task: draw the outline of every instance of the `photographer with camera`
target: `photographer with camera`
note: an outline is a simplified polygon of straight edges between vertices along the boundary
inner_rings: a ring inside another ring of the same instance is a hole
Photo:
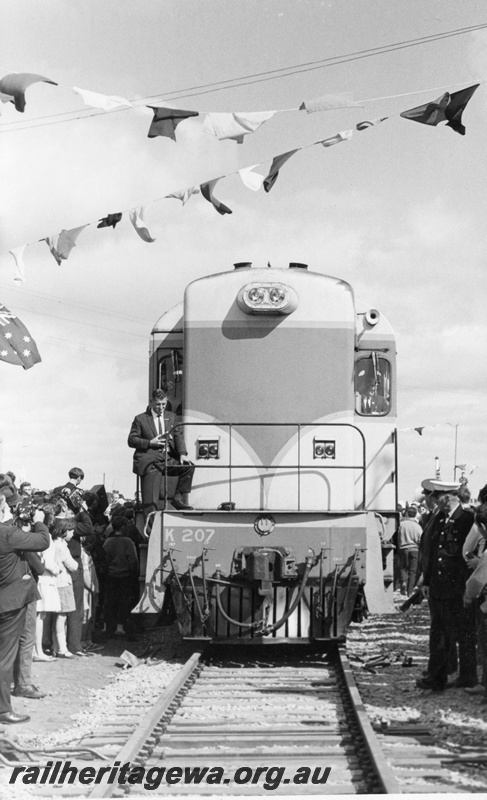
[[[55,487],[52,492],[52,496],[61,495],[67,498],[74,490],[78,489],[79,485],[84,479],[84,474],[83,469],[76,467],[70,469],[68,474],[69,480],[66,484]]]
[[[13,670],[14,695],[30,699],[42,699],[46,694],[42,692],[32,683],[32,664],[35,650],[37,625],[37,601],[32,601],[27,607],[24,628],[20,638],[19,647]],[[14,524],[24,531],[31,531],[35,521],[36,513],[39,509],[43,513],[42,521],[46,524],[44,511],[31,501],[20,496],[20,502],[15,508],[13,520]],[[39,594],[39,579],[44,573],[45,569],[44,562],[37,552],[26,552],[25,557],[37,586]]]
[[[15,511],[20,502],[20,496],[5,486],[0,492],[0,724],[14,724],[28,721],[30,716],[17,714],[12,709],[10,693],[14,664],[18,654],[20,639],[24,630],[27,611],[30,603],[34,609],[39,596],[34,578],[26,558],[26,553],[44,551],[50,546],[49,531],[43,522],[44,514],[40,509],[33,514],[32,521],[27,530],[12,523],[11,511]]]

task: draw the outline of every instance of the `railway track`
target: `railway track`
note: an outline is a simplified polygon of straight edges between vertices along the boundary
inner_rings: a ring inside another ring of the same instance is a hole
[[[422,730],[417,738],[396,731],[374,732],[367,717],[342,646],[323,652],[278,647],[253,647],[243,655],[237,650],[211,648],[192,655],[153,705],[141,709],[129,703],[117,709],[98,731],[81,741],[75,749],[62,755],[76,769],[104,770],[99,784],[83,785],[77,780],[72,782],[36,784],[29,787],[36,796],[116,797],[145,794],[206,795],[256,795],[275,790],[277,794],[346,794],[445,791],[445,771]],[[62,757],[53,753],[38,757],[39,765]],[[120,771],[127,763],[130,767],[123,776]],[[141,780],[131,782],[136,773]]]

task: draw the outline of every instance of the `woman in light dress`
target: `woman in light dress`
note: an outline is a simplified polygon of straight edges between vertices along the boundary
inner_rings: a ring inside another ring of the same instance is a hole
[[[75,602],[70,572],[78,571],[78,564],[70,553],[67,544],[74,534],[75,522],[74,518],[56,518],[51,531],[51,535],[54,543],[55,561],[59,571],[56,577],[60,603],[60,611],[56,614],[55,623],[55,636],[56,640],[55,649],[56,655],[61,658],[73,658],[74,654],[68,651],[66,640],[66,614],[75,610]]]
[[[36,635],[36,642],[33,661],[52,661],[55,659],[43,651],[42,643],[46,613],[50,612],[59,613],[61,610],[60,598],[57,583],[57,577],[61,570],[56,561],[56,550],[54,542],[51,536],[51,541],[48,549],[39,554],[45,566],[45,570],[43,574],[39,576],[38,583],[38,587],[40,598],[37,602]]]

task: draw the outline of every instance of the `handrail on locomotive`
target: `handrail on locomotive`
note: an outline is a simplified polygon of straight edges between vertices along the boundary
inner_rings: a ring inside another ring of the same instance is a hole
[[[205,464],[198,460],[197,469],[228,469],[228,499],[222,498],[222,503],[232,503],[232,470],[238,469],[250,470],[283,471],[294,471],[298,484],[296,512],[301,510],[300,500],[301,496],[300,487],[301,471],[306,469],[318,466],[309,459],[304,464],[301,455],[301,437],[303,428],[313,428],[314,434],[325,428],[350,428],[360,436],[362,459],[360,464],[332,464],[327,458],[319,463],[320,470],[355,470],[360,471],[362,484],[362,501],[354,507],[352,511],[366,510],[366,442],[364,434],[357,426],[350,423],[244,423],[237,422],[229,423],[219,423],[193,422],[189,423],[179,422],[168,432],[168,436],[174,429],[189,428],[217,428],[223,431],[228,430],[229,450],[228,463],[221,463],[220,455],[213,457],[205,457]],[[232,437],[235,428],[296,428],[297,432],[298,458],[298,464],[287,463],[282,465],[270,464],[252,464],[232,463]],[[164,486],[164,504],[168,502],[166,482]],[[166,448],[165,457],[167,464],[168,452]],[[202,510],[208,510],[205,506]],[[264,474],[262,478],[268,477]]]

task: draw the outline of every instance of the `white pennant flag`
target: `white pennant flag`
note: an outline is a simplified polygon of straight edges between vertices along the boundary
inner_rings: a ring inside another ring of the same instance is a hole
[[[306,110],[307,114],[323,111],[357,106],[351,93],[344,93],[334,95],[332,94],[313,99],[309,101],[304,101],[299,108],[299,110]]]
[[[254,168],[260,165],[253,165],[253,166],[237,170],[244,185],[248,188],[254,191],[259,191],[262,186],[264,180],[264,176],[258,173],[253,172]]]
[[[328,147],[350,139],[352,138],[353,134],[353,129],[339,132],[333,136],[327,138],[318,142],[320,144],[324,147]]]
[[[198,194],[201,190],[197,187],[193,186],[182,190],[176,191],[166,196],[168,198],[173,198],[178,199],[182,201],[183,205],[185,205],[193,194]]]
[[[228,139],[233,139],[239,143],[243,143],[243,137],[248,134],[256,131],[260,126],[273,117],[276,111],[270,111],[266,112],[258,112],[208,113],[203,123],[202,130],[208,133],[215,135],[219,140]]]
[[[151,236],[147,227],[143,219],[145,210],[143,207],[133,209],[129,213],[129,217],[135,229],[138,234],[145,242],[150,243],[156,240]]]
[[[122,97],[116,96],[108,96],[75,87],[73,87],[73,91],[82,97],[84,103],[89,106],[102,109],[106,111],[121,107],[132,107],[132,103]]]
[[[19,283],[23,283],[25,279],[25,266],[23,258],[23,255],[27,245],[22,245],[22,246],[9,250],[10,254],[13,256],[16,266],[16,274],[13,280]]]

